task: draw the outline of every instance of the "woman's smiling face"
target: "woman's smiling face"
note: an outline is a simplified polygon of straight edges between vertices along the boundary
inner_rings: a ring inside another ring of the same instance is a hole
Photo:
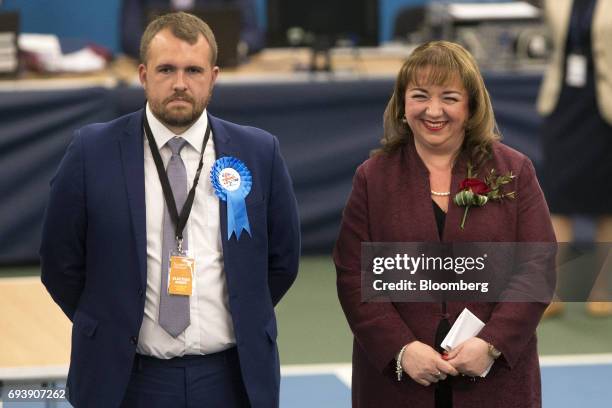
[[[465,135],[465,127],[469,117],[469,98],[467,92],[459,78],[456,76],[446,84],[434,85],[427,83],[428,73],[424,70],[419,76],[418,84],[412,83],[406,87],[405,98],[405,118],[414,135],[415,143],[426,149],[455,152],[461,148]]]

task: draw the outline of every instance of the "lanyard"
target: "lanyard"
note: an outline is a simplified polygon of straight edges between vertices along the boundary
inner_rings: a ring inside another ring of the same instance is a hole
[[[147,138],[161,184],[166,204],[170,215],[176,229],[176,237],[180,250],[183,239],[183,231],[190,214],[194,199],[196,189],[200,176],[203,165],[203,157],[207,143],[209,139],[211,130],[209,120],[206,130],[201,151],[200,159],[192,187],[189,192],[184,205],[179,215],[168,177],[157,145],[151,131],[147,118],[146,111],[143,115],[143,124],[144,132]]]
[[[574,0],[575,2],[570,22],[570,50],[582,53],[584,52],[583,45],[586,39],[590,38],[591,26],[595,5],[598,0]],[[584,4],[587,7],[579,7]]]

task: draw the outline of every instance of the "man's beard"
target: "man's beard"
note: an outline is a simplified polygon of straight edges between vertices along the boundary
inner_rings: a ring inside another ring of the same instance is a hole
[[[189,127],[195,123],[199,118],[208,104],[212,94],[212,91],[205,100],[198,103],[191,97],[183,93],[176,93],[162,101],[162,103],[153,103],[149,100],[151,111],[160,122],[169,127],[176,127],[180,128]],[[188,108],[175,110],[167,108],[167,104],[176,99],[183,100],[191,105],[191,112]]]

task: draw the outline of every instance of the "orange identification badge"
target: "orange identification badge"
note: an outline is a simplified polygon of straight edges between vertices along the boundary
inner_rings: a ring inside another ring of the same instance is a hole
[[[192,294],[193,278],[195,265],[195,261],[193,258],[181,255],[171,254],[168,276],[168,293],[174,295],[191,296]]]

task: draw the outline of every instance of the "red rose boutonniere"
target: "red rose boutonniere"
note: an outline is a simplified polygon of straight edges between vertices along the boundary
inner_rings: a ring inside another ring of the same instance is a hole
[[[490,200],[495,200],[500,201],[506,198],[513,198],[517,197],[514,191],[507,193],[501,191],[502,186],[511,182],[516,176],[510,172],[504,175],[497,175],[495,169],[491,169],[489,173],[483,181],[477,178],[477,174],[472,174],[473,166],[468,162],[467,177],[459,184],[460,191],[454,196],[453,200],[455,204],[461,207],[465,207],[464,214],[460,225],[460,229],[464,229],[465,224],[470,206],[477,206],[482,207]]]

